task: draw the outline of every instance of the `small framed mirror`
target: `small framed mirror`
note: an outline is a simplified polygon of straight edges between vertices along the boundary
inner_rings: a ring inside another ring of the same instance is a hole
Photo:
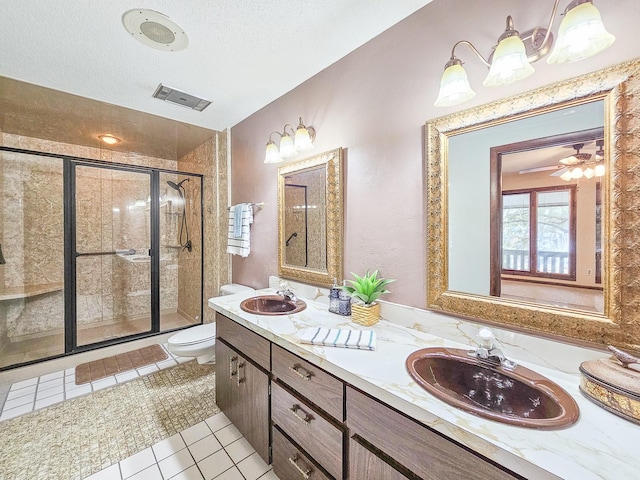
[[[292,164],[282,166],[278,170],[278,192],[279,276],[307,283],[323,286],[331,285],[334,278],[339,279],[343,278],[343,234],[342,149],[338,148]]]

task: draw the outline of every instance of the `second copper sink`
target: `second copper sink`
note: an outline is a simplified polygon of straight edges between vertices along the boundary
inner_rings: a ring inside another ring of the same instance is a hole
[[[305,309],[307,305],[304,301],[300,300],[295,301],[289,300],[284,300],[280,295],[265,295],[248,298],[241,302],[240,306],[243,311],[254,314],[263,315],[285,315],[297,313]]]
[[[519,365],[512,371],[505,369],[498,365],[490,366],[469,355],[466,350],[436,347],[416,351],[407,358],[406,367],[409,374],[422,388],[447,403],[473,414],[503,423],[537,429],[556,429],[566,427],[576,422],[579,416],[578,406],[573,398],[561,387],[545,377],[531,370]]]

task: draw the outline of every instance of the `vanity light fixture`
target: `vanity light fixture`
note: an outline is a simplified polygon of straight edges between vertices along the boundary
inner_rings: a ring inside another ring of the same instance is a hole
[[[606,49],[615,41],[615,37],[606,31],[599,12],[591,0],[572,0],[566,8],[558,32],[558,37],[554,45],[554,37],[551,31],[560,0],[556,0],[554,5],[547,28],[536,27],[521,34],[515,29],[512,17],[507,16],[505,32],[498,38],[497,45],[487,61],[471,42],[464,40],[459,41],[453,46],[450,59],[445,65],[438,97],[434,104],[437,108],[457,105],[473,98],[476,94],[471,88],[461,60],[455,56],[455,50],[458,45],[467,45],[490,70],[483,83],[484,86],[493,86],[506,85],[525,78],[534,73],[532,63],[548,55],[547,63],[565,63],[578,61],[594,55]]]
[[[269,139],[266,145],[266,151],[264,163],[280,163],[285,159],[290,158],[296,155],[300,152],[309,150],[313,148],[313,143],[316,133],[314,128],[305,126],[300,116],[299,118],[299,124],[295,132],[290,124],[285,124],[282,133],[275,131],[270,134]],[[279,148],[271,138],[274,133],[280,136],[280,141]],[[291,134],[287,130],[288,126]]]
[[[109,145],[114,145],[120,142],[122,140],[110,134],[103,134],[98,136],[99,139],[103,142]]]

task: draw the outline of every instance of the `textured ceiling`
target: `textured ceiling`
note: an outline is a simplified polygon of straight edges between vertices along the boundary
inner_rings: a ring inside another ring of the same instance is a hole
[[[16,0],[2,0],[0,63],[0,75],[210,129],[221,130],[234,125],[426,4],[431,0],[187,0],[111,0],[107,1],[59,0],[52,2]],[[179,53],[156,50],[133,39],[122,25],[122,13],[135,8],[149,8],[163,13],[181,26],[188,34],[189,46]],[[152,98],[152,94],[160,82],[214,102],[203,112],[196,112]]]

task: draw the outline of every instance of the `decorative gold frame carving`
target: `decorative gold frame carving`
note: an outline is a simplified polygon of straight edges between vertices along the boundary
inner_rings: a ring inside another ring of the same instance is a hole
[[[343,279],[343,188],[342,183],[343,153],[342,149],[338,148],[295,163],[279,167],[278,172],[278,254],[279,276],[285,278],[326,287],[332,284],[334,278]],[[326,220],[327,250],[327,272],[284,264],[285,255],[284,248],[285,244],[284,213],[285,206],[284,195],[285,175],[325,165]]]
[[[576,78],[540,88],[520,95],[443,117],[427,122],[425,136],[425,213],[428,262],[427,269],[427,308],[501,325],[598,345],[613,344],[636,352],[640,351],[640,58]],[[447,182],[448,138],[454,135],[575,104],[583,103],[601,97],[605,104],[605,140],[607,171],[604,187],[605,214],[603,219],[607,246],[604,257],[604,314],[589,313],[448,290],[448,197]]]

